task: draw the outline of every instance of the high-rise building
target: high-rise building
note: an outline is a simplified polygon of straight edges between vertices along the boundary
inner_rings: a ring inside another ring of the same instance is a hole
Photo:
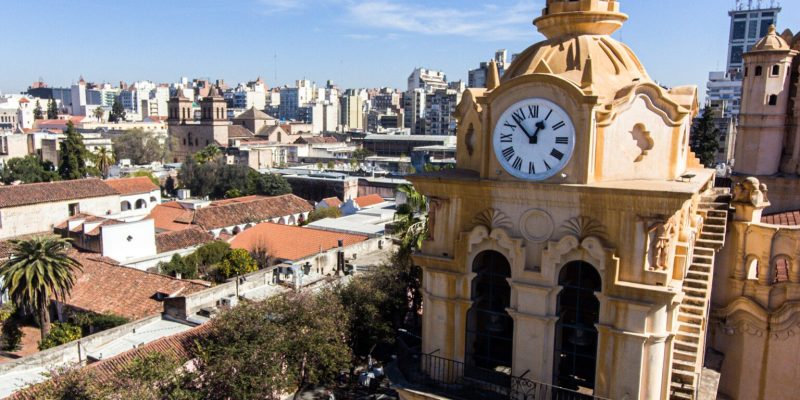
[[[468,78],[467,87],[474,88],[486,88],[486,79],[488,75],[488,70],[489,62],[480,62],[479,68],[469,71]],[[502,78],[503,73],[510,63],[508,59],[508,51],[504,49],[496,51],[494,61],[496,62],[499,74]]]
[[[366,116],[368,105],[368,95],[365,90],[357,89],[348,89],[341,98],[340,103],[340,110],[341,114],[340,123],[346,130],[362,130],[366,129]]]
[[[304,107],[311,101],[314,100],[314,84],[308,80],[297,80],[295,88],[282,88],[280,94],[279,114],[281,119],[288,120],[298,119],[298,112],[299,108]]]
[[[404,117],[404,124],[406,128],[410,128],[412,134],[422,135],[427,134],[427,125],[426,116],[428,97],[438,91],[442,90],[446,91],[448,87],[446,76],[443,72],[420,68],[416,68],[408,78],[408,87],[403,97]]]

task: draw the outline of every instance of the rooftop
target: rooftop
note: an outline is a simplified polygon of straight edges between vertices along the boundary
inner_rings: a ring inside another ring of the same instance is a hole
[[[354,198],[353,201],[361,208],[373,206],[379,204],[386,202],[380,195],[374,194],[370,195],[364,196]]]
[[[84,253],[76,253],[72,255],[82,264],[83,268],[75,274],[75,284],[70,295],[63,303],[75,308],[102,314],[113,314],[136,320],[161,313],[163,309],[162,303],[157,298],[158,292],[168,296],[186,295],[208,288],[203,285],[162,275],[145,272],[136,269],[120,266],[108,259]]]
[[[159,254],[187,248],[201,245],[215,240],[212,235],[198,227],[192,227],[192,228],[175,231],[159,233],[155,236],[157,252]]]
[[[110,179],[104,182],[111,187],[121,195],[125,196],[132,195],[150,193],[150,192],[160,190],[160,187],[156,185],[147,177],[131,177],[133,178]]]
[[[92,178],[93,179],[83,179],[77,180],[27,184],[12,186],[4,186],[0,187],[0,208],[13,207],[36,204],[83,199],[88,198],[108,196],[117,196],[118,192],[101,180]]]
[[[236,236],[230,243],[233,248],[251,251],[258,248],[264,248],[273,257],[283,260],[298,260],[338,247],[338,240],[344,240],[344,247],[368,240],[367,236],[353,234],[332,232],[324,230],[269,223],[262,223],[244,231]]]
[[[768,224],[786,226],[800,226],[800,210],[796,210],[794,211],[790,211],[763,216],[761,222]]]

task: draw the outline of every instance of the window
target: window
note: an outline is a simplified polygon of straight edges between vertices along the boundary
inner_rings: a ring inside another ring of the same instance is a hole
[[[744,72],[744,76],[747,77],[749,73],[749,68],[747,67],[745,67]]]
[[[473,264],[473,271],[476,275],[471,284],[472,291],[471,296],[473,303],[467,314],[465,361],[469,366],[495,371],[510,369],[513,355],[513,342],[514,322],[506,310],[510,306],[511,296],[511,289],[507,279],[511,277],[511,269],[508,260],[500,253],[493,251],[487,251],[477,255]]]
[[[121,211],[128,211],[131,209],[131,205],[129,201],[122,201],[120,204]]]
[[[731,49],[730,63],[733,64],[742,64],[743,46],[733,46]]]
[[[761,66],[756,66],[755,71],[755,76],[761,76],[763,73],[763,67]]]
[[[753,39],[755,39],[758,32],[758,21],[751,21],[748,28],[748,38]]]
[[[776,106],[778,101],[778,96],[773,94],[769,96],[768,105],[772,106]]]
[[[790,260],[785,257],[778,257],[774,262],[773,266],[774,270],[773,283],[780,283],[789,281],[790,264]]]
[[[778,76],[780,73],[780,65],[774,65],[771,70],[771,76]]]
[[[746,21],[736,21],[733,26],[732,39],[735,40],[740,40],[745,38],[746,25]]]
[[[147,204],[145,200],[144,199],[140,199],[136,201],[135,205],[136,209],[142,209],[147,207]]]
[[[769,31],[769,27],[773,24],[773,20],[771,19],[767,19],[769,20],[763,20],[761,23],[760,36],[758,37],[766,37]]]
[[[81,212],[80,211],[79,203],[71,203],[68,206],[68,210],[70,218],[71,217],[76,215]]]

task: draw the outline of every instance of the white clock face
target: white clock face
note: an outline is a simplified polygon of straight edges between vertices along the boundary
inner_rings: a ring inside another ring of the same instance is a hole
[[[493,136],[493,144],[497,158],[506,171],[517,178],[535,181],[545,180],[555,175],[565,167],[571,158],[574,151],[575,141],[575,128],[568,114],[560,107],[551,101],[540,98],[531,98],[519,102],[507,109],[498,121]]]

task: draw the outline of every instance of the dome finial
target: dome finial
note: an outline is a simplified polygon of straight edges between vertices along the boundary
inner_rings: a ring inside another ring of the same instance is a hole
[[[616,0],[547,0],[546,7],[542,12],[542,16],[536,19],[534,23],[542,34],[551,39],[566,35],[609,35],[619,29],[628,18],[628,16],[620,12],[620,3]]]

